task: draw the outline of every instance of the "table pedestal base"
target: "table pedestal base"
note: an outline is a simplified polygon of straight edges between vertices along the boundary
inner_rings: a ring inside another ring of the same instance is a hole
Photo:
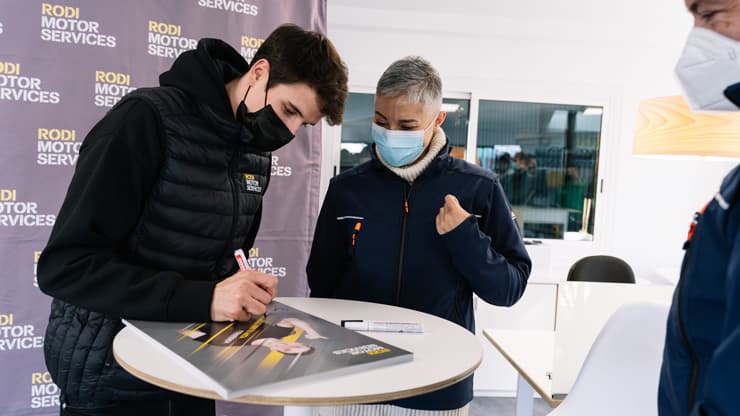
[[[534,389],[521,374],[518,374],[517,385],[516,410],[516,416],[533,416],[533,405],[534,401],[533,399]]]
[[[313,408],[311,407],[289,406],[284,406],[284,416],[311,416]]]

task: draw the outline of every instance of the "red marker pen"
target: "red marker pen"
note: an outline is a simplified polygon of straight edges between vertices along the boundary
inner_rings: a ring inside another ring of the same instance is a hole
[[[248,270],[247,262],[247,258],[243,250],[242,249],[238,249],[234,251],[234,255],[239,266],[240,270],[245,271],[243,270]]]

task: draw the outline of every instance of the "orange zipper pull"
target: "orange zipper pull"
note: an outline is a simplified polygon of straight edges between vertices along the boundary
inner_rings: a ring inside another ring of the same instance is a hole
[[[352,235],[352,246],[354,247],[356,244],[356,237],[361,228],[362,224],[361,222],[357,222],[354,227],[354,231]]]
[[[405,200],[404,203],[404,209],[406,214],[410,213],[409,212],[409,205],[408,200]]]

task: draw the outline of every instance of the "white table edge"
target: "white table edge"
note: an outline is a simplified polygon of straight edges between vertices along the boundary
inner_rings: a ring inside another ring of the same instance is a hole
[[[555,408],[562,402],[562,400],[554,399],[549,395],[542,386],[538,384],[530,374],[514,360],[511,356],[494,338],[490,333],[496,330],[487,328],[482,331],[484,335],[488,340],[531,386],[539,394],[541,398],[547,402],[550,407]]]
[[[229,399],[225,399],[214,391],[200,388],[180,385],[146,373],[129,364],[114,348],[113,355],[122,368],[136,377],[162,388],[195,396],[217,400],[254,404],[267,405],[302,406],[331,406],[364,403],[373,403],[389,401],[406,398],[439,390],[461,381],[473,374],[482,362],[482,351],[475,364],[475,365],[452,377],[436,382],[398,391],[364,395],[310,397],[295,397],[255,395],[247,395]],[[123,328],[116,337],[127,335],[132,330],[128,328]],[[114,347],[116,343],[114,339]]]

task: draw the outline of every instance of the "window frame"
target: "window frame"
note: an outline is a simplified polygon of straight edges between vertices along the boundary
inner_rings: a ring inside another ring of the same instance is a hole
[[[466,152],[465,160],[474,164],[477,151],[477,140],[480,100],[504,101],[590,106],[603,108],[599,144],[595,195],[594,232],[592,241],[569,241],[562,239],[537,239],[556,250],[553,254],[559,251],[559,247],[566,247],[569,252],[573,249],[586,255],[592,252],[610,249],[610,238],[613,234],[613,227],[615,212],[616,189],[605,190],[609,183],[608,178],[614,174],[615,166],[619,153],[619,131],[616,121],[619,115],[615,110],[619,107],[619,96],[617,87],[579,84],[564,84],[557,86],[552,86],[542,82],[536,83],[501,81],[487,83],[469,92],[456,90],[444,91],[443,98],[468,99],[470,103]],[[341,125],[329,127],[324,120],[322,124],[322,147],[320,200],[323,201],[330,180],[339,169],[341,146]],[[351,93],[375,94],[375,87],[355,86],[348,88]]]

